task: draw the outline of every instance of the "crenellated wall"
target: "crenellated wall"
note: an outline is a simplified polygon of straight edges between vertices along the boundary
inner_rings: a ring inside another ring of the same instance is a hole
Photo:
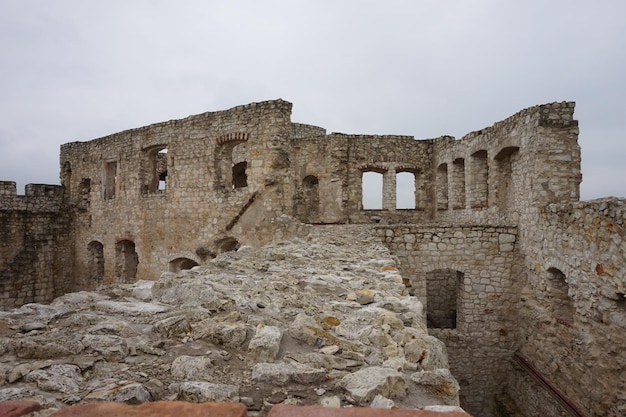
[[[24,195],[17,195],[16,182],[0,181],[0,309],[4,310],[31,302],[47,302],[58,296],[74,289],[73,284],[72,218],[71,212],[63,209],[63,190],[61,186],[35,184],[27,184]]]

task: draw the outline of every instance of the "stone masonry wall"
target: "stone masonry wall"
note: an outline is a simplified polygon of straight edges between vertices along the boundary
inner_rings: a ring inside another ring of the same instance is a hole
[[[427,292],[428,281],[444,271],[453,271],[449,275],[458,289],[452,300],[456,307],[454,328],[439,328],[429,322],[429,333],[445,342],[450,356],[450,370],[460,382],[461,406],[475,416],[495,416],[494,396],[502,391],[510,366],[509,361],[514,351],[514,337],[517,325],[512,312],[519,301],[520,278],[519,273],[519,253],[517,247],[517,228],[513,226],[431,226],[405,225],[401,226],[381,226],[376,228],[376,232],[400,261],[401,272],[413,292],[425,305],[428,312],[430,302],[440,302]]]
[[[210,262],[217,254],[246,245],[258,246],[279,239],[303,236],[310,224],[369,223],[399,259],[406,282],[425,304],[431,333],[447,343],[453,373],[460,380],[463,405],[477,416],[495,416],[494,395],[523,392],[537,404],[532,410],[518,400],[520,411],[528,416],[543,408],[544,392],[511,361],[516,351],[590,415],[621,416],[626,408],[624,362],[620,353],[626,319],[624,228],[624,200],[611,200],[579,203],[580,151],[577,141],[578,123],[573,117],[574,103],[564,102],[535,106],[460,139],[449,137],[416,141],[412,136],[327,134],[324,128],[291,122],[291,103],[278,99],[136,128],[91,141],[67,143],[61,147],[61,186],[27,186],[26,196],[16,196],[14,183],[0,182],[0,232],[0,267],[3,308],[31,301],[42,301],[71,290],[157,278],[165,269],[174,272]],[[367,171],[382,174],[382,209],[363,209],[363,176]],[[396,189],[399,173],[412,173],[415,187],[414,208],[397,209]],[[546,404],[542,411],[547,415],[554,411]]]
[[[63,188],[59,186],[28,184],[25,195],[16,195],[16,182],[0,182],[0,311],[32,302],[43,302],[50,301],[57,296],[73,289],[71,245],[71,217],[67,211],[61,210],[63,195]]]
[[[88,282],[88,247],[93,241],[102,246],[104,265],[103,282],[113,282],[120,279],[119,270],[135,272],[135,276],[121,279],[154,279],[174,261],[184,259],[196,264],[205,262],[219,252],[239,244],[258,244],[272,239],[271,233],[256,233],[259,227],[269,229],[271,219],[288,210],[284,197],[290,185],[286,173],[289,166],[288,145],[291,104],[279,100],[236,107],[228,111],[205,114],[131,130],[88,142],[64,144],[61,151],[61,164],[71,166],[71,175],[64,182],[77,209],[76,246],[77,272],[85,287],[96,284]],[[158,149],[167,161],[166,176],[157,189],[153,160]],[[247,165],[237,184],[233,178],[232,165],[242,162]],[[136,264],[125,269],[125,261]]]
[[[626,248],[625,239],[626,200],[607,199],[565,204],[554,204],[528,214],[528,220],[522,224],[520,236],[525,252],[525,272],[527,279],[520,306],[518,337],[521,353],[558,388],[590,416],[622,416],[626,411],[626,359],[622,348],[626,343]]]

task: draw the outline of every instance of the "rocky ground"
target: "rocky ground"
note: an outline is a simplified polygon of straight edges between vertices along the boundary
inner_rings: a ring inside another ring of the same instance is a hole
[[[422,304],[408,293],[389,251],[360,226],[328,227],[316,226],[306,238],[287,241],[260,248],[242,247],[238,251],[221,254],[207,265],[176,273],[164,273],[157,282],[145,281],[88,292],[71,293],[58,298],[49,305],[29,304],[0,314],[0,400],[35,399],[46,409],[37,415],[48,415],[65,405],[101,401],[140,403],[159,400],[212,401],[244,402],[250,414],[262,416],[274,404],[418,408],[436,404],[458,405],[458,385],[450,374],[444,344],[427,334]]]

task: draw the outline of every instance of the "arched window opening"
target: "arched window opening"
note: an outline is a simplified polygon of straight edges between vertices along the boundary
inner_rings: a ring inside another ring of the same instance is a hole
[[[249,157],[247,142],[243,140],[231,140],[223,142],[218,142],[219,146],[215,155],[215,164],[217,168],[216,174],[216,186],[221,189],[228,190],[233,190],[248,187],[249,181],[248,163]]]
[[[178,272],[182,270],[188,270],[194,267],[200,265],[195,261],[188,258],[180,257],[182,258],[177,258],[169,262],[169,272]]]
[[[515,197],[515,183],[513,175],[514,170],[514,166],[517,160],[519,153],[519,147],[507,147],[502,149],[495,158],[497,171],[496,194],[496,204],[501,209],[505,209],[509,207],[514,203]]]
[[[95,241],[91,241],[87,247],[88,257],[87,261],[88,271],[88,282],[93,285],[97,285],[103,283],[104,273],[104,254],[103,247],[102,243]]]
[[[546,292],[546,296],[550,305],[555,319],[563,324],[572,325],[575,311],[575,308],[572,300],[567,293],[569,288],[565,274],[557,268],[550,268],[547,270],[548,278],[548,287]]]
[[[437,205],[437,209],[442,211],[448,209],[448,169],[447,164],[443,163],[438,166],[436,174]]]
[[[215,245],[216,249],[216,251],[218,254],[231,251],[235,251],[240,248],[240,243],[235,239],[231,237],[229,237],[217,241]]]
[[[444,328],[453,329],[457,327],[458,312],[461,305],[461,294],[460,287],[463,282],[464,275],[462,272],[450,269],[438,269],[428,273],[426,278],[427,294],[427,328]]]
[[[465,160],[462,158],[458,158],[453,161],[452,168],[451,184],[452,192],[452,197],[451,195],[453,209],[464,209],[466,205],[466,199],[465,188],[466,184],[465,177]]]
[[[364,210],[381,210],[383,206],[383,176],[382,172],[372,171],[366,171],[362,173],[362,206]]]
[[[158,177],[158,185],[157,189],[161,191],[166,190],[167,186],[168,167],[167,160],[167,148],[166,148],[159,151],[156,156],[156,173]]]
[[[135,243],[129,240],[122,240],[116,243],[116,275],[119,283],[131,283],[135,282],[138,263],[138,255],[135,250]]]
[[[243,161],[238,163],[233,166],[232,171],[232,184],[234,189],[247,187],[247,175],[246,171],[247,167],[247,162]]]
[[[79,185],[79,191],[80,195],[77,204],[78,209],[85,211],[90,208],[91,178],[83,178]]]
[[[405,171],[396,173],[396,209],[416,209],[416,175],[412,172]]]
[[[167,187],[168,173],[168,150],[166,145],[156,145],[145,149],[142,164],[142,193],[152,193],[165,191]]]
[[[488,207],[488,196],[489,192],[488,183],[488,169],[487,150],[480,150],[471,155],[470,162],[470,182],[469,186],[470,194],[470,200],[471,208],[478,209]]]

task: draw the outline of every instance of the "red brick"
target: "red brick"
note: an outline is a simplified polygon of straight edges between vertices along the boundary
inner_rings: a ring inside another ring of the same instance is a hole
[[[274,406],[270,411],[267,417],[471,417],[468,413],[455,411],[451,412],[441,412],[418,410],[380,409],[366,408],[335,408],[316,406],[295,406],[278,404]]]
[[[97,403],[77,405],[71,406],[61,409],[50,417],[173,417],[244,417],[248,414],[245,405],[238,403],[193,403],[177,401],[168,402],[166,401],[145,403],[138,405],[129,405],[121,403]]]
[[[22,416],[28,413],[36,411],[41,409],[41,405],[37,402],[33,401],[7,401],[5,402],[0,402],[0,417],[17,417]]]

